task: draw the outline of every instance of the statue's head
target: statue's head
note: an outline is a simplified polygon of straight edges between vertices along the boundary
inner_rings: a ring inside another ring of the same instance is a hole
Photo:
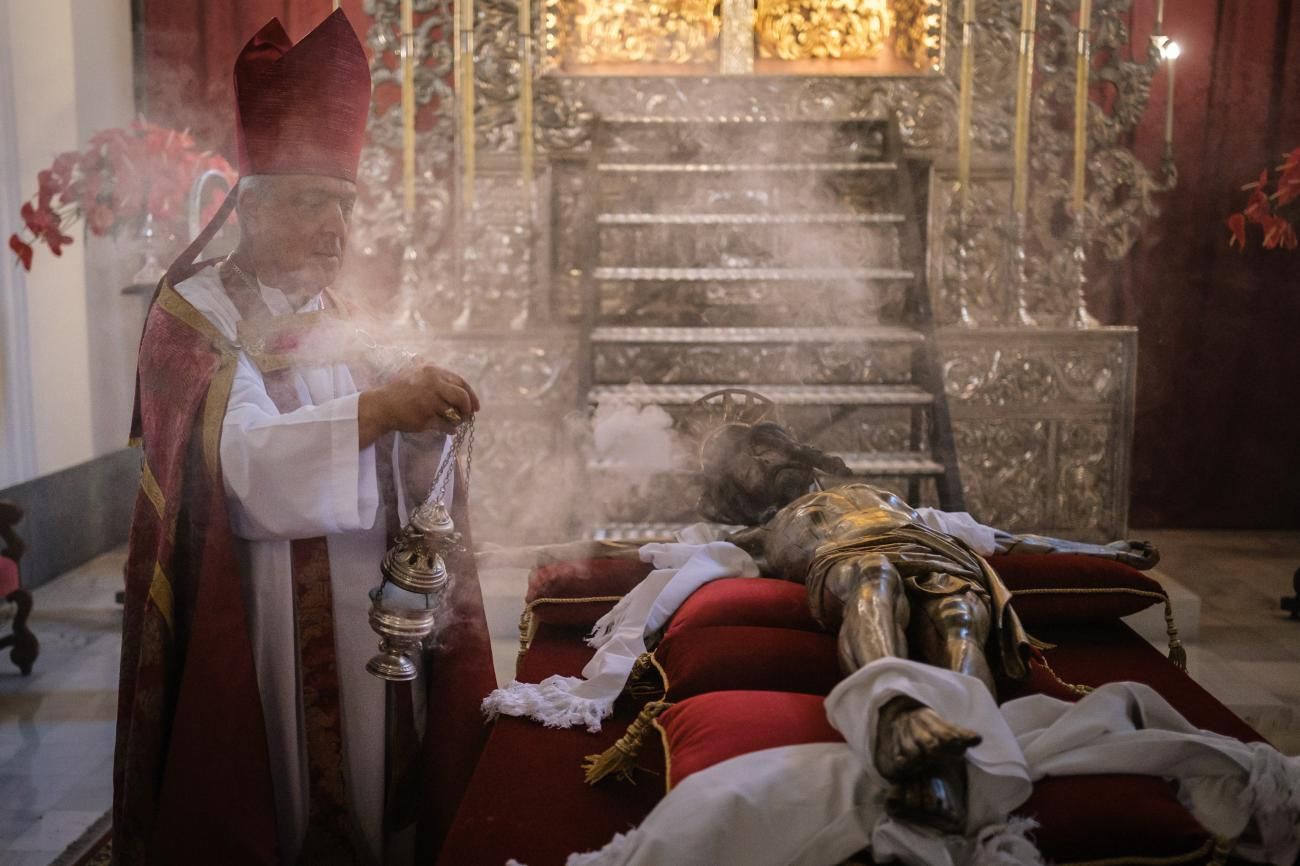
[[[701,469],[702,491],[698,512],[707,520],[721,523],[754,526],[766,523],[783,507],[813,488],[819,472],[835,475],[849,475],[849,470],[841,459],[800,443],[778,424],[766,421],[754,424],[728,423],[714,430],[704,439],[701,450]]]

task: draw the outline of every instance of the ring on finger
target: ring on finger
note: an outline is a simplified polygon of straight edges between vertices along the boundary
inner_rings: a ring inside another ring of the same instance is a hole
[[[455,407],[449,407],[440,413],[444,419],[454,425],[457,425],[461,423],[463,419],[461,414]]]

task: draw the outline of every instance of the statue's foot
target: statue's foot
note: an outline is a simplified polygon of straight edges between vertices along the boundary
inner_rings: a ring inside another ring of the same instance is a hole
[[[967,814],[965,768],[964,761],[942,765],[931,773],[915,777],[893,786],[886,798],[886,811],[896,819],[932,828],[946,834],[964,834]]]
[[[949,723],[928,707],[906,697],[895,697],[880,709],[874,754],[877,769],[888,781],[899,782],[943,763],[961,764],[965,751],[981,742],[981,736],[970,730]]]
[[[1119,540],[1106,545],[1110,549],[1117,551],[1117,560],[1139,570],[1146,570],[1154,567],[1159,562],[1160,556],[1158,549],[1150,541],[1126,540]]]

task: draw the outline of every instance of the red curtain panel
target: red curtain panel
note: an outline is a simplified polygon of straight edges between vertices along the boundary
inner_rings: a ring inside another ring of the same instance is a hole
[[[1295,0],[1181,0],[1166,4],[1166,29],[1183,47],[1176,78],[1174,151],[1179,173],[1179,185],[1164,201],[1161,216],[1145,228],[1115,297],[1097,300],[1104,321],[1139,325],[1138,387],[1130,523],[1138,527],[1300,528],[1300,251],[1262,250],[1257,227],[1245,252],[1229,247],[1225,218],[1246,203],[1241,188],[1300,144],[1300,3]],[[1157,165],[1163,151],[1164,73],[1159,73],[1135,146],[1147,165]],[[1135,0],[1133,14],[1135,35],[1146,38],[1157,0]]]

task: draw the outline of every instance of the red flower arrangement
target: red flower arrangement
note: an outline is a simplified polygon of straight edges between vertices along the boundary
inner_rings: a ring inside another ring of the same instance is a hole
[[[1265,169],[1257,181],[1242,188],[1251,191],[1250,199],[1242,212],[1232,214],[1226,222],[1231,234],[1230,243],[1245,250],[1248,224],[1258,224],[1263,230],[1263,248],[1268,249],[1281,248],[1294,251],[1300,244],[1297,238],[1297,225],[1300,221],[1300,146],[1285,155],[1283,164],[1276,169],[1276,187],[1270,194],[1269,187],[1271,171]]]
[[[63,231],[84,217],[88,229],[97,236],[115,235],[125,229],[138,231],[146,217],[151,214],[158,234],[187,237],[188,201],[193,181],[208,169],[218,169],[233,186],[238,174],[222,156],[199,150],[190,135],[138,119],[129,126],[96,132],[83,150],[60,153],[49,168],[38,172],[38,191],[20,210],[29,241],[13,233],[8,245],[24,268],[30,270],[33,258],[33,244],[44,243],[56,257],[74,239]],[[205,221],[219,204],[220,200],[205,202]]]

